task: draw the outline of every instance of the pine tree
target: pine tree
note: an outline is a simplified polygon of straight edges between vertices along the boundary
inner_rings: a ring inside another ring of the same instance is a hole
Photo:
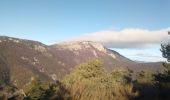
[[[154,75],[156,83],[157,88],[158,86],[159,92],[159,96],[160,98],[166,100],[164,99],[168,99],[169,100],[170,98],[170,94],[169,96],[170,90],[170,43],[165,43],[167,44],[161,44],[161,48],[162,56],[167,59],[167,62],[163,63],[163,65],[165,68],[164,72],[163,73],[159,73],[155,75]]]
[[[164,82],[169,83],[170,86],[170,43],[165,43],[167,44],[161,44],[161,48],[162,56],[167,59],[167,62],[163,63],[163,65],[165,68],[164,73],[162,74],[157,75],[156,78],[158,82]],[[169,31],[168,34],[170,33]]]

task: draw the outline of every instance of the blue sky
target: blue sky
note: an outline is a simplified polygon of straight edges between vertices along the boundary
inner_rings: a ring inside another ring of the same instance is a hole
[[[169,11],[170,0],[0,0],[0,35],[3,35],[15,37],[40,41],[46,44],[50,44],[75,38],[84,36],[86,34],[92,34],[98,32],[112,31],[115,30],[110,34],[119,34],[120,31],[127,29],[131,29],[136,30],[134,29],[146,30],[153,33],[152,36],[156,32],[160,30],[165,30],[169,29],[170,25],[170,9]],[[154,45],[149,47],[144,47],[140,43],[138,47],[128,47],[128,45],[124,46],[120,48],[113,45],[109,48],[113,48],[124,55],[132,59],[136,60],[153,61],[153,59],[156,61],[162,60],[160,50],[159,52],[160,47],[158,41],[152,41],[149,45]],[[147,44],[147,43],[148,39],[147,41],[140,41]],[[114,43],[109,40],[109,44]],[[105,32],[106,36],[110,36]],[[118,39],[115,43],[119,43]]]

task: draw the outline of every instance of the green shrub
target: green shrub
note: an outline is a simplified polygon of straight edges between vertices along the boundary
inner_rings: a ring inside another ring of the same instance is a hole
[[[63,81],[63,82],[66,86],[66,87],[70,92],[70,93],[72,100],[127,100],[134,96],[136,96],[136,93],[133,93],[133,85],[131,84],[121,85],[122,82],[116,81],[120,79],[116,78],[115,80],[115,76],[116,76],[113,72],[112,74],[107,72],[102,66],[102,64],[100,60],[99,59],[95,59],[95,60],[90,61],[87,63],[82,64],[76,67],[74,71],[70,74],[65,77]],[[120,76],[122,79],[122,81],[124,77],[120,75]],[[118,71],[117,74],[119,74]]]

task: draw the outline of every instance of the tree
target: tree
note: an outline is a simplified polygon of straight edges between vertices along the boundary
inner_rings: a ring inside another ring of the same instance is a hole
[[[38,77],[34,77],[32,80],[31,85],[30,83],[30,88],[27,93],[27,98],[26,96],[25,100],[49,100],[43,97],[45,97],[46,90],[48,89],[48,85],[47,84],[42,82]]]
[[[167,59],[167,62],[163,63],[163,65],[165,68],[164,73],[162,73],[164,74],[160,73],[157,75],[155,77],[158,82],[165,82],[169,84],[170,86],[170,43],[165,43],[167,44],[161,44],[161,48],[162,56]],[[168,34],[170,33],[169,31]]]
[[[163,65],[165,68],[164,72],[163,73],[159,73],[155,75],[154,75],[156,83],[157,88],[158,86],[159,91],[159,95],[162,100],[162,98],[166,99],[170,99],[170,94],[169,96],[170,90],[170,43],[165,43],[167,44],[161,44],[161,48],[162,56],[167,59],[167,62],[163,63]],[[169,32],[168,33],[169,35]]]
[[[62,86],[62,83],[58,81],[56,82],[51,83],[47,83],[42,81],[37,77],[33,77],[35,78],[32,78],[32,81],[26,94],[27,94],[27,97],[24,98],[24,100],[69,100],[68,97],[69,99],[69,94],[66,90],[64,86],[63,84]]]

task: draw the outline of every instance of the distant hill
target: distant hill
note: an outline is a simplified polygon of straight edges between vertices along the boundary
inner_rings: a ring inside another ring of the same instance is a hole
[[[36,41],[32,41],[28,40],[14,38],[2,36],[0,38],[0,83],[7,83],[11,82],[19,87],[22,87],[28,84],[34,76],[39,76],[42,80],[47,81],[53,81],[62,79],[66,74],[70,73],[70,72],[75,66],[79,64],[87,61],[91,59],[98,58],[102,59],[104,65],[106,70],[110,71],[114,69],[123,70],[128,68],[129,69],[135,72],[143,70],[149,70],[154,72],[163,70],[162,64],[160,62],[154,63],[138,63],[127,58],[118,53],[118,52],[108,49],[102,45],[98,43],[87,41],[78,41],[66,42],[49,46]]]

